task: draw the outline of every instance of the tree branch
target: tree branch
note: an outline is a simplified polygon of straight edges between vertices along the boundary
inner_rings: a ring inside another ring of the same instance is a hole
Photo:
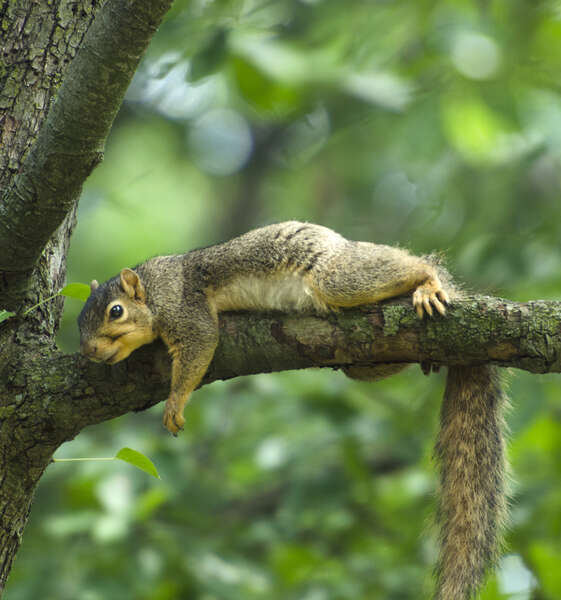
[[[327,315],[289,315],[281,313],[224,313],[220,319],[220,344],[203,383],[257,373],[314,367],[336,368],[384,363],[402,363],[429,362],[436,365],[458,365],[488,363],[523,369],[534,373],[561,372],[561,302],[538,301],[522,304],[495,298],[476,296],[454,302],[445,317],[418,319],[408,298]],[[165,399],[168,393],[169,364],[163,344],[156,343],[136,351],[129,359],[112,367],[93,363],[77,355],[52,354],[47,359],[32,357],[22,372],[33,374],[21,384],[31,397],[48,386],[50,399],[44,413],[27,416],[26,426],[43,429],[53,436],[52,442],[59,443],[74,436],[85,426],[118,416],[132,410],[142,410]]]
[[[537,301],[518,303],[498,298],[479,296],[471,296],[454,302],[444,317],[418,319],[408,298],[322,316],[305,316],[264,314],[256,318],[255,314],[233,313],[222,316],[220,343],[205,382],[262,372],[313,367],[339,367],[394,363],[419,363],[427,361],[436,365],[458,365],[491,363],[504,367],[513,367],[536,373],[561,373],[561,302]]]
[[[29,273],[49,239],[62,222],[78,197],[85,179],[102,158],[105,141],[139,61],[173,0],[109,0],[98,13],[87,33],[82,46],[69,66],[62,85],[34,146],[27,157],[20,172],[6,192],[0,205],[0,271]]]

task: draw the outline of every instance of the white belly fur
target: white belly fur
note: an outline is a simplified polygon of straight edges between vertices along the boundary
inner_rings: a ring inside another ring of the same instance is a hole
[[[281,310],[285,311],[296,310],[300,311],[313,309],[323,311],[327,310],[327,306],[317,298],[303,277],[295,273],[286,275],[269,277],[249,276],[239,276],[221,288],[210,293],[209,298],[218,312],[232,310]]]

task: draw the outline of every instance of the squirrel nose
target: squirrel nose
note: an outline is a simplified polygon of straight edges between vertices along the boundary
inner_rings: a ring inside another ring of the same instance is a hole
[[[95,343],[89,340],[82,340],[80,345],[80,349],[82,354],[87,357],[95,356],[97,351],[97,347]]]

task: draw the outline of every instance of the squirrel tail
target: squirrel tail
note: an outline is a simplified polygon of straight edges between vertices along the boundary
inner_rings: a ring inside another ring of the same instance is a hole
[[[502,389],[497,368],[489,365],[449,368],[441,415],[441,428],[434,453],[440,466],[440,499],[438,515],[440,526],[440,556],[437,568],[437,583],[436,600],[466,600],[474,598],[483,581],[486,568],[497,559],[502,531],[505,524],[507,505],[506,495],[507,465],[505,454],[505,427],[503,415],[508,401]]]

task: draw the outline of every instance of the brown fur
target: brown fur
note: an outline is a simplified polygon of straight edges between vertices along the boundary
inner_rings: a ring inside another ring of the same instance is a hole
[[[437,600],[464,600],[474,597],[482,582],[485,568],[496,562],[500,536],[505,523],[507,509],[505,492],[507,467],[505,455],[504,431],[505,427],[503,417],[506,401],[496,368],[486,365],[470,367],[454,367],[449,369],[441,416],[441,427],[435,450],[436,457],[440,465],[441,483],[439,513],[441,532],[440,558],[437,569],[438,579]]]
[[[445,313],[445,306],[456,294],[445,271],[433,259],[416,257],[401,249],[364,242],[349,241],[328,228],[306,223],[286,222],[258,229],[225,243],[180,255],[156,257],[132,269],[127,269],[101,286],[92,281],[92,293],[79,317],[82,352],[91,359],[113,363],[125,358],[136,348],[159,337],[166,343],[172,357],[172,385],[164,411],[164,425],[174,434],[184,426],[183,407],[206,372],[218,342],[218,313],[227,310],[336,310],[409,294],[419,316]],[[437,600],[464,600],[474,595],[481,583],[485,568],[494,558],[505,509],[503,473],[505,469],[501,421],[503,397],[496,375],[489,366],[450,369],[442,414],[442,427],[435,453],[441,466],[441,554],[438,569]],[[346,371],[352,377],[373,379],[397,373],[404,365],[384,365],[368,369],[350,368]]]

